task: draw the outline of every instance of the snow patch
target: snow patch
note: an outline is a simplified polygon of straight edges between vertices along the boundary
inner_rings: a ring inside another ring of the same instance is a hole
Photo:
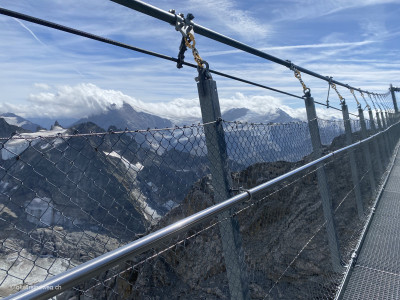
[[[28,221],[37,225],[41,227],[57,225],[61,226],[62,225],[69,225],[70,221],[63,216],[61,214],[57,209],[55,209],[51,199],[46,197],[40,198],[35,198],[31,201],[28,202],[25,209],[27,220]]]
[[[142,211],[143,209],[143,214],[146,220],[150,221],[150,223],[154,225],[155,224],[161,219],[161,217],[157,212],[157,211],[152,208],[145,200],[140,197],[139,196],[138,200],[140,204]]]
[[[166,209],[171,210],[177,206],[179,205],[175,202],[171,200],[168,200],[167,202],[162,205],[166,208]]]
[[[128,160],[116,152],[114,151],[108,153],[103,151],[104,154],[108,156],[114,157],[120,159],[127,169],[129,169],[133,170],[137,172],[140,172],[145,167],[139,162],[138,162],[135,164],[130,163]]]
[[[42,140],[42,138],[50,137],[66,133],[66,129],[56,126],[51,130],[47,131],[45,130],[41,130],[37,132],[33,133],[23,133],[8,140],[1,151],[1,156],[3,160],[7,160],[17,156],[27,149],[30,145],[33,146],[38,143]],[[58,141],[56,140],[55,144]],[[55,138],[58,139],[60,138]]]
[[[151,182],[147,182],[147,185],[152,188],[152,191],[157,192],[158,191],[158,187],[153,183]]]
[[[19,126],[17,127],[22,127],[24,125],[29,123],[26,121],[18,122],[18,118],[16,117],[8,117],[2,116],[3,119],[10,125]]]
[[[3,204],[0,204],[0,215],[4,215],[3,214],[10,216],[14,218],[17,218],[17,216],[13,211]]]
[[[7,188],[9,184],[8,182],[0,181],[0,186],[1,192],[5,192],[5,191]]]

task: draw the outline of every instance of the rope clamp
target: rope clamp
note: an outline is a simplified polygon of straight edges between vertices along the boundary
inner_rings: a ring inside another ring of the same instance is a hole
[[[184,52],[188,49],[186,48],[192,49],[192,52],[194,59],[199,67],[202,68],[204,67],[204,62],[200,56],[198,51],[196,48],[196,43],[195,39],[193,26],[192,21],[194,18],[193,14],[189,13],[187,14],[186,19],[182,13],[177,15],[174,10],[170,10],[169,12],[175,15],[175,30],[181,32],[182,38],[179,50],[177,66],[178,68],[182,68],[184,57]]]
[[[355,94],[353,89],[351,88],[349,88],[349,89],[355,100],[357,104],[357,107],[360,108],[361,108],[361,105],[358,100]]]

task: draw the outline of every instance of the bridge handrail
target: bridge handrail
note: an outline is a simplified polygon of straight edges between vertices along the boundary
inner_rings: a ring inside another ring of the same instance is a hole
[[[240,203],[248,200],[269,188],[301,172],[327,160],[333,156],[356,147],[373,139],[386,132],[400,123],[400,121],[389,126],[385,129],[369,137],[334,151],[293,170],[257,186],[247,190],[235,196],[183,219],[121,247],[100,256],[44,281],[39,284],[4,298],[5,300],[18,299],[47,299],[60,293],[116,265],[127,260],[131,257],[138,255],[166,240],[171,238],[207,220],[208,220]]]

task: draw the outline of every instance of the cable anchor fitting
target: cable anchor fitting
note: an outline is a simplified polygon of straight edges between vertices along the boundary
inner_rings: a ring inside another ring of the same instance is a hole
[[[304,97],[309,98],[307,97],[311,97],[311,92],[310,88],[308,88],[302,79],[300,71],[299,70],[298,71],[296,67],[291,61],[287,60],[290,64],[289,68],[294,72],[294,75],[299,81],[302,86],[304,94]]]
[[[378,112],[377,108],[372,98],[370,93],[368,91],[367,94],[373,105],[375,111]]]
[[[330,77],[330,86],[334,89],[338,96],[341,104],[345,103],[345,97],[344,99],[338,90],[336,84],[332,82],[332,77]]]
[[[179,49],[177,65],[177,68],[182,68],[184,60],[184,54],[188,48],[192,50],[193,57],[197,64],[199,68],[204,68],[205,61],[201,57],[196,47],[196,43],[195,39],[193,26],[192,22],[191,22],[194,18],[193,14],[189,13],[187,14],[186,19],[182,13],[177,15],[174,10],[170,10],[169,12],[175,15],[175,29],[181,33],[182,37],[181,43]]]
[[[326,103],[326,104],[328,110],[330,106],[329,103],[330,90],[331,86],[332,77],[328,77],[328,89]]]
[[[371,109],[369,104],[367,102],[362,91],[360,91],[360,94],[364,101],[366,105],[366,107],[369,111]]]
[[[355,100],[357,104],[357,107],[360,108],[361,108],[361,104],[359,102],[355,94],[353,89],[349,88],[349,89]]]

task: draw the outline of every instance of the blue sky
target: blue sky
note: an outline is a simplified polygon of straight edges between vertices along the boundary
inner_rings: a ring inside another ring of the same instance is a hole
[[[0,16],[0,62],[1,66],[0,83],[2,98],[0,102],[0,112],[11,111],[26,117],[83,117],[103,110],[113,102],[120,106],[125,100],[138,109],[177,119],[191,119],[200,115],[195,80],[196,70],[188,67],[177,69],[174,63],[68,34],[4,16]],[[146,2],[165,10],[174,9],[185,14],[191,12],[195,17],[195,22],[276,56],[351,85],[379,93],[387,91],[390,83],[400,87],[400,1],[386,0],[325,1],[309,0],[250,1],[228,0],[177,1],[161,0],[150,0]],[[171,25],[105,0],[70,1],[52,0],[0,0],[0,6],[157,52],[176,57],[180,42],[180,35]],[[196,46],[202,58],[208,61],[211,68],[296,94],[302,95],[302,88],[289,69],[236,50],[203,37],[196,34]],[[213,77],[217,82],[222,110],[232,107],[247,107],[266,113],[279,106],[297,117],[304,116],[303,101],[216,76]],[[322,102],[326,101],[328,83],[303,74],[303,79],[310,88],[315,99]],[[338,87],[353,110],[355,101],[345,88]],[[321,117],[328,117],[335,112],[321,108],[318,112]],[[339,107],[339,99],[331,92],[330,103]],[[192,62],[191,54],[187,51],[186,60]]]

